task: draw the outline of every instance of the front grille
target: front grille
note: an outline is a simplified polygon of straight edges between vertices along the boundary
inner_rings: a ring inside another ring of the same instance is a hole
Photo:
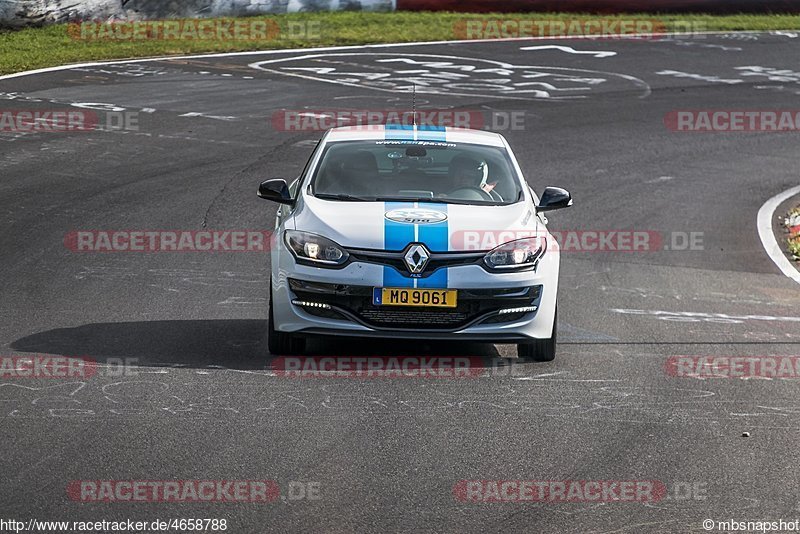
[[[454,267],[468,265],[477,265],[482,266],[486,252],[469,252],[443,253],[431,252],[429,260],[424,270],[418,278],[425,278],[429,277],[442,268]],[[413,244],[412,242],[404,251],[392,252],[358,249],[348,249],[350,260],[365,263],[370,263],[392,267],[406,277],[409,272],[404,260],[405,253]]]
[[[290,288],[299,300],[329,304],[333,309],[329,310],[313,307],[303,308],[306,312],[315,316],[355,321],[374,328],[394,328],[424,330],[458,330],[478,321],[482,323],[507,323],[520,319],[526,313],[496,314],[498,310],[538,304],[541,296],[541,286],[489,290],[477,289],[459,290],[457,308],[441,308],[423,307],[407,308],[383,306],[375,306],[372,301],[372,287],[306,282],[290,279]]]
[[[426,312],[426,308],[420,308],[413,310],[400,310],[389,308],[373,307],[361,310],[360,316],[366,321],[378,325],[386,326],[395,325],[402,326],[413,325],[418,328],[423,325],[428,328],[434,328],[449,327],[465,323],[469,319],[468,313],[439,310]]]

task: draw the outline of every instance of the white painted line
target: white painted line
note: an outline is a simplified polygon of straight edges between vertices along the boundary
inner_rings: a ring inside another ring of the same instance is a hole
[[[778,206],[793,196],[800,195],[800,186],[796,186],[777,195],[768,200],[759,210],[757,217],[757,224],[759,236],[766,252],[782,273],[796,282],[800,284],[800,272],[785,255],[783,250],[776,239],[773,230],[773,220],[774,214]]]
[[[405,47],[451,44],[536,41],[573,39],[578,40],[596,40],[597,36],[546,36],[544,37],[534,37],[487,39],[452,40],[402,43],[388,43],[365,45],[323,47],[235,52],[189,55],[148,57],[135,59],[118,60],[69,64],[26,71],[0,76],[1,80],[86,67],[114,65],[184,59],[194,59],[228,57],[255,55],[270,55],[288,53],[305,53],[319,51],[354,50],[361,50],[373,48]],[[765,34],[764,30],[749,30],[747,31],[730,31],[684,32],[649,34],[638,34],[626,35],[625,38],[648,37],[662,37],[708,35],[755,34]],[[776,31],[793,31],[791,30],[772,30]]]
[[[629,81],[643,91],[639,98],[647,98],[651,93],[651,88],[645,81],[626,74],[595,70],[539,65],[517,65],[500,61],[449,55],[431,54],[370,52],[322,54],[308,54],[264,60],[248,64],[251,68],[275,74],[300,78],[314,81],[396,94],[398,88],[377,87],[343,79],[327,78],[265,67],[267,65],[319,58],[354,56],[376,57],[385,56],[392,59],[380,60],[387,63],[399,61],[417,64],[416,58],[423,58],[430,62],[430,58],[450,60],[479,62],[489,64],[506,70],[523,69],[546,69],[552,71],[565,71],[569,73],[577,72],[596,75],[612,76]],[[547,91],[528,89],[522,90],[516,89],[517,83],[515,89],[501,94],[446,92],[436,89],[428,90],[418,87],[417,94],[448,96],[463,96],[511,100],[542,100],[557,101],[586,98],[582,96],[568,96],[552,97]],[[328,67],[293,68],[292,70],[303,70],[326,74],[336,70]],[[521,93],[528,93],[528,96],[517,96]]]
[[[611,51],[580,51],[568,46],[552,45],[541,45],[537,46],[521,47],[520,50],[527,51],[550,50],[557,50],[571,54],[584,55],[591,55],[597,58],[613,57],[617,55],[617,52]]]

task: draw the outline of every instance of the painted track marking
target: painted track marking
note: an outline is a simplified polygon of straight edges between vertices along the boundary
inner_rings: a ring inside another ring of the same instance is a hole
[[[596,36],[544,36],[542,37],[508,38],[500,39],[480,39],[410,42],[406,43],[386,43],[367,45],[341,46],[271,50],[265,50],[170,56],[169,55],[143,58],[69,64],[25,71],[0,76],[0,81],[25,76],[74,69],[74,68],[162,61],[244,56],[253,55],[269,55],[287,53],[303,53],[324,51],[357,50],[380,48],[479,43],[552,41],[557,40],[594,40]],[[628,37],[633,38],[645,36],[650,37],[663,37],[709,35],[764,34],[764,30],[746,30],[729,32],[721,31],[694,32],[690,34],[682,32],[651,34],[632,34]],[[772,32],[792,32],[792,30],[772,30]]]

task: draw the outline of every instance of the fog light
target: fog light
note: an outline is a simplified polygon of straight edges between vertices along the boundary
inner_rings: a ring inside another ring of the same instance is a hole
[[[314,302],[307,301],[293,300],[292,304],[303,307],[317,308],[330,310],[331,308],[330,304]]]
[[[510,314],[535,312],[539,308],[536,306],[527,306],[523,307],[504,309],[498,311],[498,315]]]

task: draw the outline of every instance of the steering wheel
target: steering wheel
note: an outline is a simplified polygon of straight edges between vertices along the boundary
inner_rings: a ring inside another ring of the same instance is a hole
[[[447,193],[447,196],[463,200],[486,200],[495,202],[495,198],[489,193],[479,188],[470,188],[466,187],[456,189]]]
[[[502,196],[498,193],[493,190],[489,192],[490,195],[495,201],[500,202],[504,202],[504,200]]]

